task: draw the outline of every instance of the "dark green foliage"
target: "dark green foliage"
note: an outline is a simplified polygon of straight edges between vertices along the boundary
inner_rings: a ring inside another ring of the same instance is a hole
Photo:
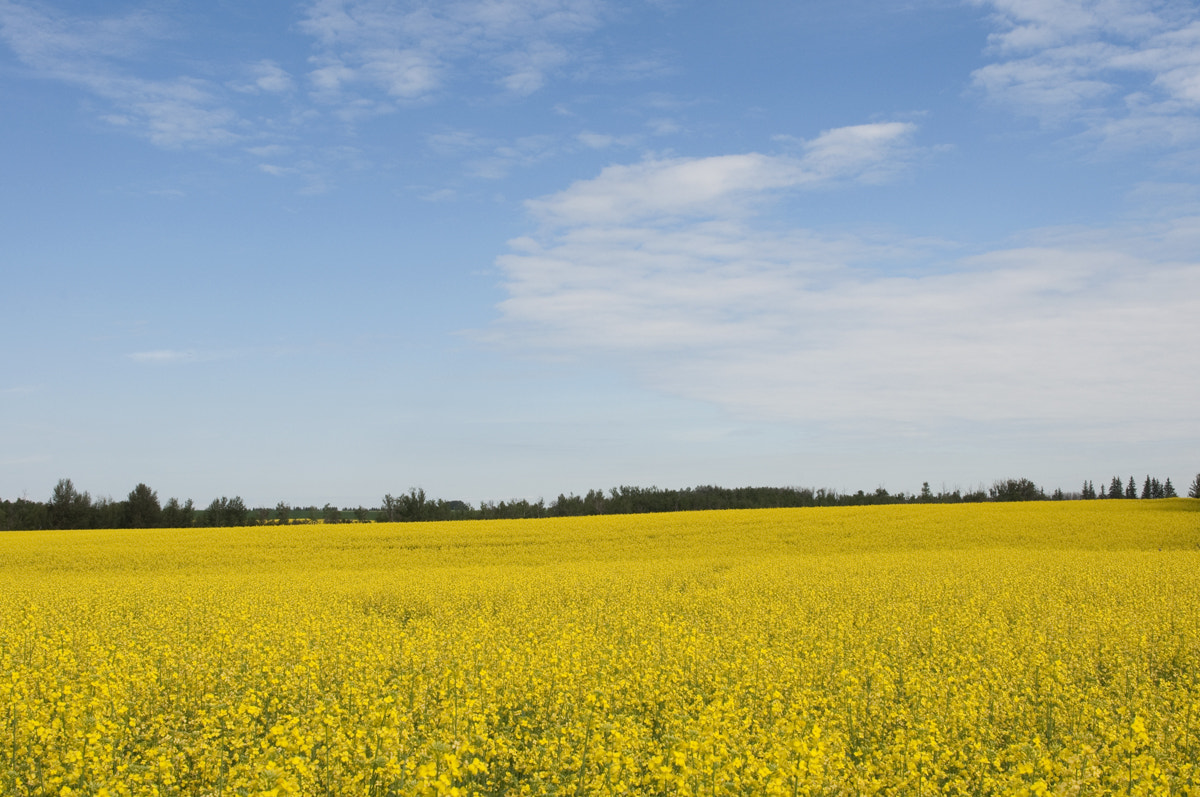
[[[89,526],[92,504],[90,497],[87,492],[79,493],[69,478],[59,480],[53,490],[49,504],[48,520],[51,528],[63,529],[72,528],[85,528]]]
[[[249,511],[240,496],[235,496],[232,500],[223,496],[218,499],[214,499],[202,514],[197,525],[206,526],[242,526],[247,524]]]
[[[1001,502],[1047,500],[1044,491],[1031,481],[1025,478],[1004,480],[995,482],[988,492],[992,500]]]
[[[434,521],[458,519],[510,519],[730,509],[819,507],[907,503],[951,503],[1047,500],[1045,492],[1028,478],[997,480],[990,489],[941,491],[935,494],[926,481],[918,494],[892,493],[881,486],[870,492],[842,493],[824,488],[782,487],[725,488],[709,485],[680,489],[622,486],[607,491],[590,489],[584,496],[560,494],[553,502],[520,500],[482,503],[477,509],[460,500],[429,499],[422,488],[413,488],[398,497],[386,494],[380,508],[339,508],[330,504],[294,508],[280,501],[273,512],[264,506],[249,510],[240,497],[214,499],[205,510],[198,512],[190,498],[182,504],[174,497],[160,508],[156,492],[140,482],[123,502],[104,497],[93,500],[88,493],[78,491],[69,478],[58,481],[48,502],[0,500],[0,530],[89,528],[227,526],[323,522],[344,522],[348,514],[357,522],[384,521]],[[1084,480],[1081,493],[1052,492],[1053,500],[1139,497],[1132,476],[1127,483],[1114,476],[1107,491]],[[1178,495],[1170,479],[1162,481],[1147,475],[1141,490],[1141,498],[1174,498]],[[1189,487],[1189,497],[1200,498],[1200,473]]]
[[[143,483],[139,483],[129,494],[124,509],[125,521],[124,526],[131,528],[145,528],[158,527],[161,522],[162,510],[156,493]]]

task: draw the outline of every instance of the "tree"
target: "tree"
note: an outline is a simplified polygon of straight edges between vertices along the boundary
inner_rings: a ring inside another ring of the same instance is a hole
[[[1171,482],[1169,476],[1165,481],[1163,487],[1163,498],[1174,498],[1178,496],[1175,489]]]
[[[384,496],[382,504],[382,510],[384,518],[387,522],[395,522],[397,514],[400,508],[400,502],[389,493]]]
[[[1109,498],[1121,498],[1123,495],[1123,490],[1122,483],[1119,477],[1114,476],[1109,486],[1108,495]]]
[[[1133,477],[1130,475],[1128,483],[1125,489],[1125,497],[1131,499],[1137,499],[1137,489]]]
[[[48,508],[49,519],[51,528],[64,529],[82,528],[88,525],[89,516],[92,505],[91,498],[87,492],[79,493],[69,478],[59,480],[52,492]]]
[[[172,497],[163,505],[161,517],[162,525],[167,528],[177,528],[181,526],[182,508],[177,498]]]
[[[1141,494],[1141,499],[1149,499],[1153,497],[1151,479],[1148,474],[1145,479]]]
[[[409,493],[400,497],[399,501],[400,507],[400,514],[404,520],[413,521],[423,520],[427,498],[423,488],[410,488]]]
[[[235,496],[232,500],[223,496],[218,499],[214,499],[204,512],[202,520],[203,525],[212,527],[223,526],[241,526],[246,525],[248,510],[240,496]]]
[[[159,526],[162,518],[162,512],[156,492],[143,483],[139,483],[128,495],[124,510],[125,520],[124,525],[130,528],[150,528]]]
[[[277,504],[276,511],[276,517],[279,524],[286,525],[290,522],[291,508],[287,503],[281,501]]]
[[[214,498],[210,504],[203,512],[201,520],[201,524],[205,526],[214,527],[229,525],[226,521],[226,512],[229,501],[224,497],[219,498]]]
[[[328,503],[322,508],[322,516],[325,523],[336,523],[340,522],[341,514],[338,508]]]
[[[1091,500],[1096,498],[1096,492],[1092,482],[1089,480],[1084,482],[1081,494],[1082,498],[1086,500]]]
[[[1192,498],[1200,498],[1200,474],[1197,474],[1189,489],[1188,496]]]
[[[1027,478],[996,481],[989,490],[989,495],[993,501],[1022,501],[1045,500],[1046,496],[1043,491]]]
[[[226,517],[228,521],[227,525],[234,526],[242,526],[247,525],[247,520],[249,512],[243,500],[240,496],[236,496],[228,501],[226,509]]]

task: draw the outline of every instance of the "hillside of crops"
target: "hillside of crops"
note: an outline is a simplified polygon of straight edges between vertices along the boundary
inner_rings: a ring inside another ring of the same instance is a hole
[[[12,795],[667,795],[1200,794],[1200,500],[1170,499],[751,510],[496,521],[6,533],[0,540],[0,791]]]

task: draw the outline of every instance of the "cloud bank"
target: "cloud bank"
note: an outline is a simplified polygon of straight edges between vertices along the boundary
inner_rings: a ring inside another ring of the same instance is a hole
[[[1115,146],[1175,146],[1200,140],[1200,11],[1191,3],[1168,3],[1140,0],[977,0],[977,5],[991,9],[998,30],[989,37],[989,53],[996,61],[972,73],[974,85],[995,102],[1035,117],[1048,126],[1078,125],[1105,144]]]
[[[753,154],[659,161],[605,168],[598,176],[527,204],[542,232],[510,242],[510,252],[497,260],[507,293],[492,339],[547,356],[616,362],[655,389],[712,403],[750,417],[870,428],[929,428],[946,423],[1007,422],[1064,429],[1103,428],[1134,437],[1197,427],[1193,406],[1200,393],[1200,351],[1192,343],[1200,316],[1200,218],[1179,219],[1164,226],[1041,236],[1028,244],[967,255],[956,247],[915,240],[826,235],[800,227],[782,230],[758,223],[756,209],[839,182],[870,182],[894,171],[910,150],[911,126],[887,124],[829,130],[809,143],[800,157]]]

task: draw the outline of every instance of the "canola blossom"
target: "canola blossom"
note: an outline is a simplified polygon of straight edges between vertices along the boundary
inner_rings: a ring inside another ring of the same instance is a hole
[[[1200,501],[1180,499],[737,511],[514,521],[127,531],[19,532],[0,537],[0,795],[1200,795]]]

